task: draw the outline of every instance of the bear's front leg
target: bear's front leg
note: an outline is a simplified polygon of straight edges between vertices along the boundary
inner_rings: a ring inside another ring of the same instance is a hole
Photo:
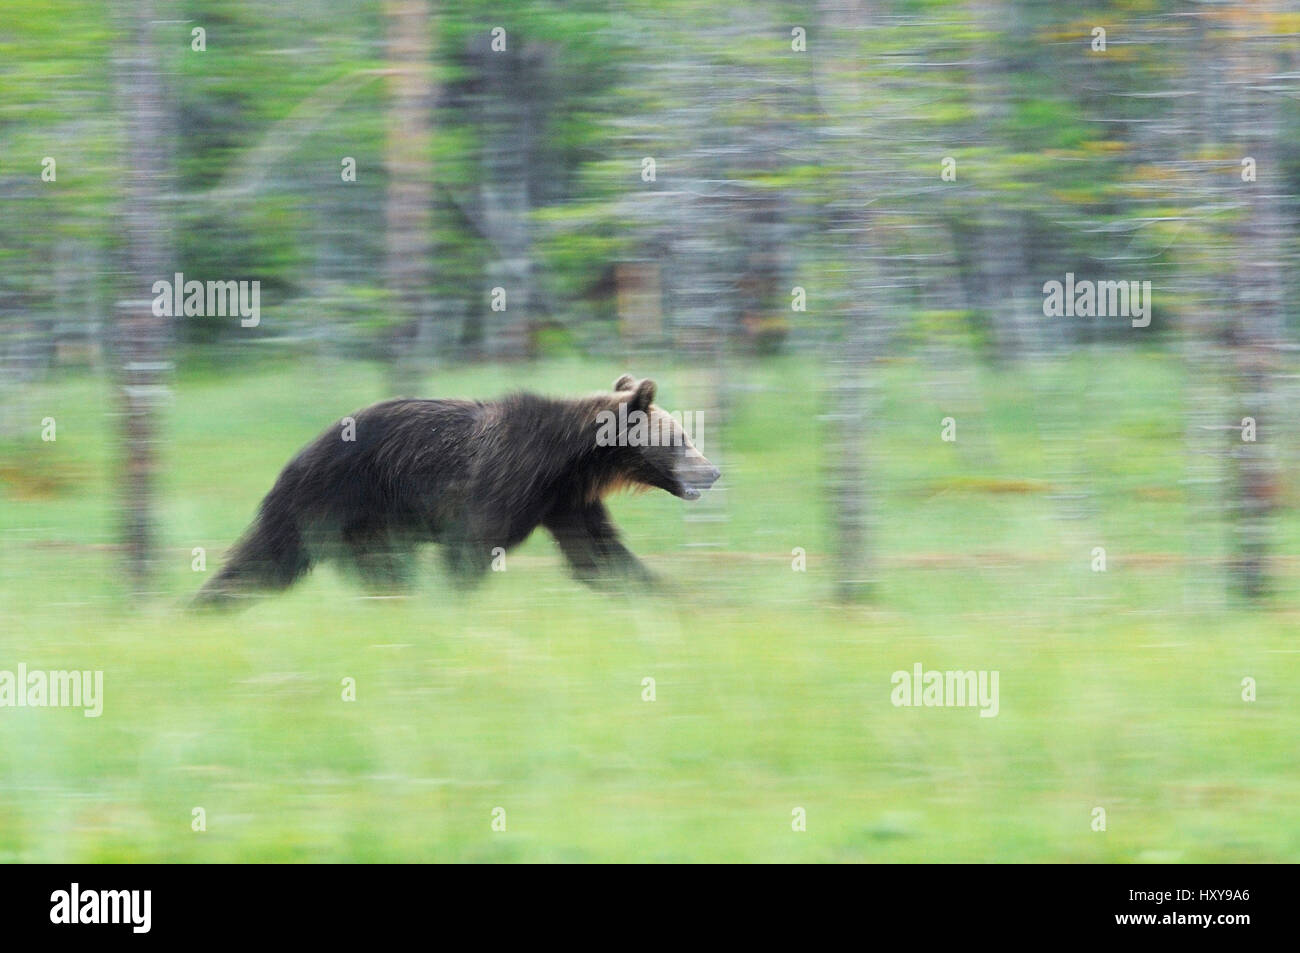
[[[597,586],[616,577],[630,578],[645,585],[658,586],[659,578],[648,569],[620,542],[607,510],[601,502],[565,508],[553,512],[542,523],[557,541],[576,578],[589,585]]]

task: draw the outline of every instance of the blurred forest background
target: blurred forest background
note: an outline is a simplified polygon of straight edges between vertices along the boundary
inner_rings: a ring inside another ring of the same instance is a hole
[[[855,2],[308,0],[261,4],[214,0],[7,0],[0,12],[0,589],[4,659],[108,669],[107,742],[83,725],[4,713],[0,850],[17,859],[1295,859],[1300,855],[1296,731],[1297,452],[1300,141],[1300,3],[1270,2],[939,0]],[[664,407],[702,412],[722,483],[695,507],[649,497],[616,504],[632,548],[693,589],[676,608],[607,603],[570,586],[543,541],[522,551],[546,583],[509,573],[470,605],[436,591],[413,604],[367,605],[329,575],[234,624],[176,620],[172,607],[213,570],[288,456],[325,426],[368,402],[401,393],[489,398],[520,386],[569,395],[605,388],[623,371],[659,379]],[[1003,668],[1003,715],[898,730],[887,675],[920,659],[930,667]],[[155,316],[153,284],[180,271],[188,281],[260,281],[261,319]],[[1044,284],[1075,280],[1151,282],[1151,319],[1044,315]],[[524,841],[490,841],[483,800],[512,785],[537,825]],[[337,711],[331,680],[364,671],[386,704],[365,723]],[[221,800],[232,820],[208,855],[188,840],[189,805]],[[676,713],[644,715],[640,678],[677,673]],[[815,847],[784,839],[800,798],[822,805]],[[1109,842],[1086,827],[1097,803],[1135,814]],[[1271,688],[1251,707],[1238,697],[1246,675]]]

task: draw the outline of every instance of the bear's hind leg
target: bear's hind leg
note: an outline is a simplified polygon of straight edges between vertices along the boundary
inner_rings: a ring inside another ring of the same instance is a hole
[[[258,594],[287,589],[311,568],[312,561],[296,523],[288,516],[275,514],[266,508],[231,550],[222,569],[202,587],[190,604],[191,609],[226,608],[246,603]]]
[[[444,544],[442,553],[445,566],[458,587],[467,589],[477,586],[483,579],[491,567],[493,557],[491,548],[484,544],[474,541],[460,540]]]
[[[344,549],[342,556],[344,562],[353,572],[371,594],[393,594],[407,592],[413,584],[415,559],[414,548],[409,544],[398,540],[389,532],[381,528],[369,526],[354,526],[344,530],[342,534]]]

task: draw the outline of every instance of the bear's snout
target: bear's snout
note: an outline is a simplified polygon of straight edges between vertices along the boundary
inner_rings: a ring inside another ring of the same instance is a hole
[[[701,456],[697,461],[693,461],[678,471],[678,479],[682,488],[681,497],[687,500],[695,500],[700,498],[703,492],[711,487],[721,476],[720,470]]]

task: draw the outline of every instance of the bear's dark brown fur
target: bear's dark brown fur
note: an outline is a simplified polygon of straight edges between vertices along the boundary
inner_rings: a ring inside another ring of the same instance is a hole
[[[566,401],[519,393],[495,402],[399,399],[377,403],[355,414],[352,434],[339,425],[324,432],[286,466],[260,506],[258,517],[232,550],[223,568],[199,591],[195,605],[226,605],[259,592],[286,589],[321,560],[336,559],[351,565],[370,586],[388,589],[409,583],[416,546],[427,541],[442,544],[447,567],[459,582],[475,581],[490,567],[494,549],[510,550],[542,525],[554,536],[577,577],[592,584],[622,574],[648,580],[646,568],[620,543],[602,499],[611,491],[626,485],[660,488],[685,499],[695,499],[718,478],[718,470],[697,451],[676,421],[654,405],[655,382],[622,376],[612,392]],[[660,436],[645,447],[643,438],[628,440],[629,421],[651,419]],[[615,421],[619,439],[611,441],[611,420]]]

